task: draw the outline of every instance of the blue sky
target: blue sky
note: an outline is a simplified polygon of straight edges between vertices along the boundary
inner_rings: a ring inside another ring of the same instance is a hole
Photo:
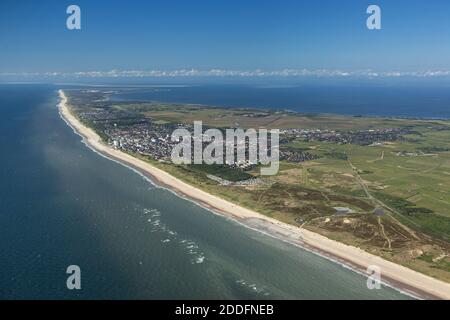
[[[343,1],[327,0],[239,0],[185,0],[109,1],[99,0],[82,1],[44,0],[40,1],[0,0],[0,73],[41,72],[62,72],[124,70],[174,70],[186,68],[205,70],[213,68],[236,70],[326,69],[351,71],[370,69],[382,72],[395,71],[401,72],[450,70],[450,0],[395,0],[383,1],[347,0]],[[369,4],[378,4],[382,10],[382,30],[372,32],[366,28],[366,9]],[[71,4],[80,5],[82,13],[82,31],[70,31],[66,29],[66,7]]]

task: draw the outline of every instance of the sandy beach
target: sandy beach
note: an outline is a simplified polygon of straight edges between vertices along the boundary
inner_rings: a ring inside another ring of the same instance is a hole
[[[67,97],[61,89],[59,93],[61,100],[59,106],[60,114],[77,133],[82,136],[86,144],[100,153],[110,158],[130,166],[146,176],[159,185],[169,188],[181,196],[189,199],[217,213],[233,219],[246,226],[301,247],[343,264],[358,272],[366,274],[367,267],[373,265],[380,268],[382,282],[404,292],[423,299],[450,299],[450,284],[433,278],[368,253],[360,249],[337,242],[315,233],[284,223],[243,207],[237,205],[194,187],[172,176],[166,172],[130,155],[110,147],[102,142],[100,137],[91,129],[81,123],[71,114],[67,104]]]

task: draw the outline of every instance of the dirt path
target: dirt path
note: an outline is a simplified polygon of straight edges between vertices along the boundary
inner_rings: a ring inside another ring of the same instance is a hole
[[[349,158],[348,160],[347,160],[352,169],[352,171],[353,175],[363,190],[366,194],[368,199],[376,206],[380,206],[383,207],[393,213],[400,215],[400,213],[394,209],[390,207],[378,199],[373,196],[370,192],[366,184],[359,174],[358,169],[354,166],[350,160]],[[389,217],[412,236],[415,240],[419,240],[421,239],[417,236],[416,232],[411,229],[403,224],[391,214],[388,212]],[[413,224],[417,225],[415,222],[411,221]]]
[[[378,218],[377,217],[378,223],[381,229],[381,232],[383,236],[386,240],[388,244],[388,248],[389,250],[393,249],[391,247],[391,241],[388,237],[385,232],[384,226],[381,221],[381,218],[379,217]]]

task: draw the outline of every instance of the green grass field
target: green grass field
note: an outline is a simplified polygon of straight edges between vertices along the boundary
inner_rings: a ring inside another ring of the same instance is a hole
[[[450,281],[449,255],[450,225],[450,123],[441,121],[352,117],[328,115],[295,115],[270,113],[262,117],[248,117],[248,110],[209,108],[194,106],[185,109],[166,105],[156,111],[145,111],[145,116],[158,121],[192,123],[201,119],[205,126],[227,127],[232,126],[260,128],[315,128],[341,130],[363,130],[372,128],[393,127],[409,128],[415,133],[406,135],[404,140],[384,143],[376,146],[364,146],[323,142],[292,141],[287,147],[300,149],[319,156],[316,160],[299,163],[282,162],[278,176],[266,178],[272,182],[272,186],[234,187],[223,187],[203,177],[208,171],[196,170],[194,174],[185,170],[175,169],[179,177],[222,197],[286,222],[307,228],[343,242],[355,245],[394,261],[445,280]],[[352,212],[344,216],[336,215],[335,207],[347,207]],[[377,218],[372,212],[378,207],[384,208],[385,215]],[[255,170],[251,173],[257,177],[259,171]],[[437,262],[432,259],[444,256]]]

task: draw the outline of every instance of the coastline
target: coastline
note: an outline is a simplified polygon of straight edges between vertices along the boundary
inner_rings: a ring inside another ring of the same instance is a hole
[[[128,166],[149,178],[157,184],[167,188],[181,196],[190,200],[216,213],[232,219],[245,226],[279,239],[301,247],[348,267],[359,273],[367,276],[366,270],[368,266],[373,265],[380,267],[381,271],[382,282],[406,294],[425,299],[450,299],[450,284],[446,283],[368,253],[355,247],[349,246],[327,238],[316,233],[290,225],[258,213],[249,209],[244,208],[194,187],[172,176],[166,172],[130,155],[107,146],[95,132],[81,123],[71,114],[67,105],[67,98],[62,90],[59,90],[60,99],[59,110],[61,116],[82,138],[89,147],[104,156]]]

